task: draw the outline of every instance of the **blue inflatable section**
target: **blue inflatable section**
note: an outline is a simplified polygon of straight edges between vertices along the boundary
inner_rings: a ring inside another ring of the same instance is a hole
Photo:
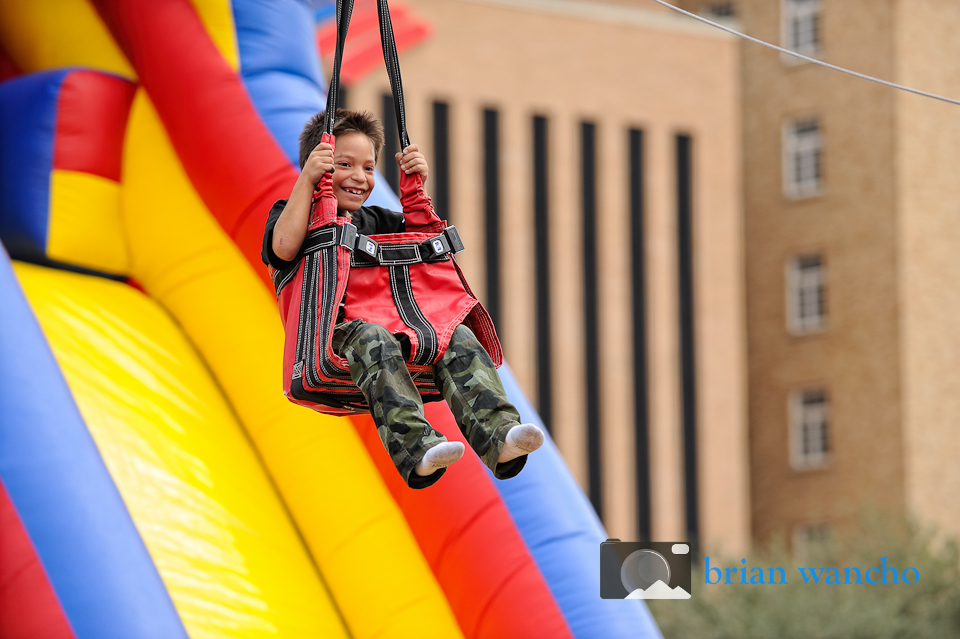
[[[548,436],[544,446],[530,457],[522,473],[509,481],[494,481],[534,558],[547,581],[574,634],[578,639],[643,638],[660,638],[661,634],[646,606],[641,600],[605,600],[600,598],[600,544],[607,536],[591,505]],[[525,422],[532,422],[543,428],[542,423],[506,363],[499,371],[509,399],[518,409]]]
[[[335,19],[334,3],[328,1],[304,2],[297,0],[275,0],[269,3],[256,0],[233,0],[233,6],[240,57],[241,76],[256,110],[279,146],[294,166],[299,167],[299,136],[306,122],[325,107],[328,82],[323,76],[316,44],[317,17]],[[401,204],[380,173],[367,204],[399,210]]]
[[[41,257],[45,254],[48,234],[49,182],[53,162],[55,129],[60,85],[72,69],[58,69],[16,78],[0,84],[0,235],[11,254],[27,257]]]
[[[241,68],[241,76],[253,101],[265,124],[293,164],[298,165],[298,137],[306,121],[326,106],[323,97],[326,89],[316,45],[314,10],[305,3],[294,0],[276,0],[268,3],[251,0],[234,0],[233,5]]]
[[[84,422],[46,340],[20,288],[7,253],[0,248],[0,388],[16,390],[0,394],[0,477],[31,539],[75,635],[81,639],[186,639],[187,635],[167,591]]]

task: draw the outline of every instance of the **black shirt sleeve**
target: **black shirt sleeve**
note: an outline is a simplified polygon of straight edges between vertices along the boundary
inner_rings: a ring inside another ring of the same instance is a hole
[[[272,248],[272,237],[274,228],[288,200],[283,199],[276,202],[271,209],[266,222],[263,238],[261,254],[261,258],[264,264],[272,266],[277,270],[281,270],[292,265],[294,261],[289,261],[283,260],[276,255]]]

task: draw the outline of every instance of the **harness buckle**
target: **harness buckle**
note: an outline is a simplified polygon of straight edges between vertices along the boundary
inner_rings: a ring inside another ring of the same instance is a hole
[[[358,234],[356,226],[348,222],[341,226],[339,232],[340,236],[339,240],[339,244],[351,251],[355,249]]]
[[[365,258],[376,263],[378,261],[380,254],[380,247],[378,243],[367,236],[361,234],[357,234],[356,246],[357,252]]]
[[[450,252],[450,245],[446,237],[442,235],[439,235],[426,240],[421,243],[422,250],[421,253],[425,259],[438,258],[443,256]]]
[[[459,235],[455,227],[451,226],[444,229],[442,234],[428,239],[421,243],[421,256],[426,260],[445,257],[447,254],[460,252],[464,248]]]
[[[451,225],[444,229],[443,234],[446,238],[449,244],[451,252],[458,253],[464,250],[465,248],[455,226]]]

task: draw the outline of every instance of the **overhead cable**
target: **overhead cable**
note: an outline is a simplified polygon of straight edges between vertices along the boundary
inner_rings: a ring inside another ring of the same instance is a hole
[[[662,0],[651,0],[656,3],[677,12],[736,36],[791,56],[853,76],[907,92],[960,106],[960,100],[949,98],[936,94],[912,88],[832,64],[786,49],[751,36],[704,17],[688,11]]]

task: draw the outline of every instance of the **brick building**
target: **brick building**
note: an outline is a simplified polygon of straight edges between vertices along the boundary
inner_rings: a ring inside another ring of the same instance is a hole
[[[861,80],[745,42],[741,46],[744,229],[747,315],[752,532],[759,539],[776,532],[798,541],[853,522],[864,507],[911,514],[956,535],[960,529],[960,463],[960,215],[960,183],[956,168],[960,159],[960,120],[958,107]],[[682,2],[686,10],[735,18],[738,27],[753,36],[861,72],[942,95],[960,98],[960,5],[948,0],[738,0],[731,2]]]

